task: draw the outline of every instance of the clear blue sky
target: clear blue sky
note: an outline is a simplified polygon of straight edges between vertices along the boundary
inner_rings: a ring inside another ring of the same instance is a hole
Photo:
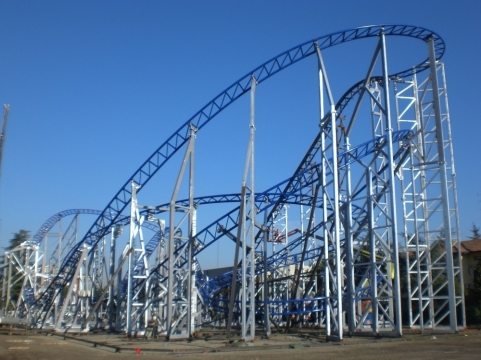
[[[62,210],[73,208],[103,209],[128,178],[159,145],[193,114],[230,84],[263,62],[285,50],[315,37],[339,30],[365,25],[388,23],[419,25],[441,34],[447,45],[445,57],[459,193],[462,236],[467,237],[474,222],[481,227],[481,163],[479,145],[481,103],[479,99],[481,46],[480,0],[328,1],[81,1],[1,1],[0,102],[11,105],[0,182],[0,246],[5,246],[14,232],[24,228],[34,233],[47,218]],[[307,149],[317,125],[314,117],[309,124],[298,123],[295,117],[303,118],[307,106],[314,115],[316,94],[304,95],[303,88],[316,83],[313,62],[289,70],[258,89],[259,117],[258,122],[259,142],[264,144],[268,155],[259,160],[266,171],[259,176],[258,188],[263,189],[287,177]],[[245,99],[227,110],[198,136],[198,177],[196,183],[196,195],[239,191],[248,133],[248,103]],[[161,178],[149,184],[150,192],[142,193],[141,202],[155,204],[169,199],[171,186]],[[335,60],[369,59],[373,47],[366,46],[366,56],[332,50]],[[359,77],[332,80],[336,98]],[[334,60],[326,60],[338,74],[345,70]],[[415,59],[422,60],[427,54],[422,46]],[[290,90],[294,106],[282,100]],[[310,73],[310,81],[301,80]]]

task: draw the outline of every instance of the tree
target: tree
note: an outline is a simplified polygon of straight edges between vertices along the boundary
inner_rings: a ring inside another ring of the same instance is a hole
[[[9,245],[6,249],[9,251],[12,250],[30,238],[30,232],[26,230],[22,229],[18,232],[14,234],[13,238],[9,240]]]
[[[479,227],[478,227],[473,223],[472,229],[470,231],[472,232],[472,236],[468,237],[473,240],[476,239],[481,239],[481,235]]]

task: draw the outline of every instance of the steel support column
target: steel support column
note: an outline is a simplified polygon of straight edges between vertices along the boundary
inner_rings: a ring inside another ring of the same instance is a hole
[[[243,341],[249,341],[254,339],[255,335],[255,231],[255,219],[257,211],[255,203],[255,103],[256,79],[251,75],[250,110],[250,122],[249,126],[250,132],[249,140],[242,183],[242,192],[245,197],[240,200],[246,204],[243,208],[245,212],[239,212],[239,226],[241,229],[242,261],[241,298],[241,336]]]
[[[437,68],[434,44],[432,37],[428,42],[430,66],[430,75],[433,92],[433,103],[436,127],[436,131],[438,156],[438,161],[440,169],[441,192],[443,200],[442,203],[444,227],[444,246],[446,253],[446,273],[448,284],[449,300],[449,320],[451,331],[456,333],[457,329],[456,298],[454,278],[454,268],[452,251],[453,247],[451,232],[451,220],[449,204],[449,199],[447,175],[447,162],[445,156],[443,127],[441,114],[439,90],[437,74]]]
[[[391,220],[390,237],[390,243],[388,243],[392,250],[391,266],[394,266],[394,282],[393,286],[394,304],[395,328],[398,334],[402,335],[401,299],[400,286],[399,261],[398,227],[397,222],[396,195],[394,167],[394,163],[393,154],[394,154],[392,136],[393,130],[391,117],[389,81],[389,76],[387,58],[386,38],[384,30],[381,31],[382,47],[382,58],[383,82],[386,129],[388,145],[388,164],[389,170],[388,174],[389,182],[389,207]]]
[[[133,287],[134,275],[133,268],[135,260],[135,251],[130,251],[128,257],[127,280],[127,288],[126,315],[126,332],[127,336],[131,336],[132,328],[132,307]],[[135,249],[135,239],[137,235],[140,230],[141,223],[138,222],[143,220],[138,218],[137,195],[137,190],[140,186],[133,181],[131,184],[131,197],[130,218],[129,241],[129,249]]]
[[[194,166],[195,134],[197,129],[191,125],[188,145],[171,198],[169,212],[170,214],[169,225],[170,223],[168,249],[168,278],[166,331],[167,339],[178,338],[190,338],[194,330],[192,327],[192,319],[188,316],[192,316],[192,287],[195,283],[192,279],[193,273],[192,268],[193,244],[195,232],[194,221],[195,223],[195,212],[193,200],[194,192]],[[188,190],[189,203],[188,207],[176,204],[176,202],[180,188],[188,162],[190,162]],[[187,222],[187,237],[178,232],[186,220]],[[176,225],[175,213],[182,212],[184,215],[178,224]]]
[[[318,62],[319,82],[320,110],[324,109],[324,96],[323,89],[326,89],[329,106],[329,114],[324,118],[324,114],[320,114],[321,148],[321,171],[320,196],[322,200],[323,214],[324,264],[325,320],[327,336],[333,335],[341,339],[343,338],[343,322],[342,289],[341,279],[342,275],[340,237],[340,210],[339,206],[340,196],[339,190],[338,143],[337,126],[336,122],[337,114],[335,104],[321,52],[319,45],[315,43]],[[333,176],[331,180],[327,181],[328,172]]]

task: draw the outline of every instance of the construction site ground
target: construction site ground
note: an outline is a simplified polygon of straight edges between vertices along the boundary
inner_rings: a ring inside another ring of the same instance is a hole
[[[228,359],[250,359],[254,360],[285,359],[402,359],[481,359],[481,330],[476,329],[466,330],[456,334],[434,333],[424,333],[405,331],[402,337],[392,336],[388,333],[380,337],[374,337],[367,334],[357,334],[357,336],[347,336],[341,341],[329,340],[322,333],[309,329],[286,334],[281,332],[271,334],[268,338],[259,335],[251,342],[242,342],[238,336],[227,340],[224,330],[206,329],[197,333],[193,340],[175,340],[167,341],[163,338],[154,339],[136,338],[128,338],[124,335],[103,333],[61,333],[29,331],[6,331],[0,335],[0,359],[30,359],[34,360],[55,359],[79,360],[139,358],[185,358],[190,359],[207,358],[215,360]]]

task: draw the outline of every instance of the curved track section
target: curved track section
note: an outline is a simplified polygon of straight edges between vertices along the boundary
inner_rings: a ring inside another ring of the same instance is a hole
[[[192,125],[199,130],[203,127],[228,106],[250,90],[252,75],[259,84],[284,69],[295,63],[316,53],[317,46],[322,50],[341,44],[356,40],[377,37],[382,30],[386,36],[402,36],[420,40],[433,39],[436,59],[440,59],[444,53],[445,48],[443,40],[435,33],[425,28],[403,25],[376,25],[347,30],[334,33],[311,40],[280,54],[256,68],[227,88],[194,115],[158,148],[141,166],[125,184],[103,211],[81,242],[71,252],[65,261],[58,275],[37,302],[43,308],[51,306],[54,295],[54,288],[64,287],[73,275],[74,264],[79,261],[81,252],[79,250],[81,246],[86,245],[91,246],[104,236],[110,225],[121,213],[130,202],[131,194],[130,185],[132,181],[143,187],[155,174],[187,141],[189,137],[189,131]],[[429,68],[425,60],[415,66],[391,76],[406,76]]]
[[[318,166],[314,166],[304,171],[297,173],[292,177],[272,187],[261,193],[256,194],[256,203],[260,213],[267,211],[272,207],[281,204],[309,205],[312,199],[308,198],[301,199],[300,192],[303,188],[310,186],[319,180],[319,172],[310,170],[318,170]],[[196,238],[200,245],[200,249],[194,254],[197,255],[228,233],[236,229],[238,225],[238,206],[197,233]],[[381,150],[387,145],[386,136],[369,141],[339,155],[340,168],[347,166]],[[291,252],[309,235],[303,234],[286,247],[270,257],[268,261],[269,270],[273,270],[288,259],[293,265],[300,261],[300,255]],[[232,272],[222,275],[207,282],[196,282],[204,301],[209,300],[213,294],[225,286],[231,286],[227,279],[232,279]],[[393,133],[393,142],[405,142],[413,136],[413,131],[402,130]],[[298,181],[288,194],[282,190],[285,184],[292,183],[294,178]],[[232,195],[221,195],[217,197],[208,197],[200,198],[221,201],[225,199],[231,200]],[[150,272],[159,274],[159,269],[166,268],[167,258]],[[320,256],[316,251],[310,251],[306,260]],[[325,224],[320,222],[310,232],[314,233]],[[404,151],[400,150],[394,158],[399,159]],[[260,264],[256,272],[261,272],[263,268]],[[299,177],[306,177],[300,182]],[[204,278],[196,275],[196,279]],[[356,209],[357,213],[363,209]],[[379,171],[385,171],[385,167]],[[311,172],[314,176],[308,176]],[[165,276],[162,281],[166,281]],[[239,202],[234,200],[232,202]]]
[[[319,172],[310,170],[318,170],[319,166],[313,166],[304,171],[298,172],[290,178],[276,185],[261,193],[256,193],[256,205],[260,213],[271,207],[275,207],[287,203],[309,205],[309,198],[302,200],[300,198],[300,191],[304,188],[310,186],[319,180]],[[239,206],[232,210],[197,233],[196,237],[201,244],[206,248],[223,236],[225,232],[232,232],[237,226],[238,212]],[[387,144],[386,136],[381,138],[372,140],[355,147],[349,151],[340,154],[339,159],[340,169],[378,151]],[[404,130],[393,133],[393,142],[400,142],[405,141],[413,136],[413,132]],[[285,190],[285,184],[289,184],[288,191]],[[223,233],[217,230],[222,227]],[[327,177],[332,174],[326,174]]]
[[[150,179],[188,140],[191,123],[199,130],[228,106],[251,89],[251,75],[253,74],[259,84],[284,69],[303,59],[315,54],[315,43],[319,44],[320,50],[359,39],[377,37],[383,28],[387,36],[403,36],[423,40],[433,36],[435,42],[436,60],[443,56],[445,49],[444,41],[435,33],[425,28],[405,25],[376,25],[337,32],[311,40],[293,48],[269,60],[244,76],[214,98],[186,122],[149,157],[125,184],[112,200],[103,212],[101,217],[114,218],[120,214],[130,201],[131,192],[130,185],[132,181],[141,186],[140,190]],[[426,59],[416,66],[391,75],[403,77],[427,69]],[[91,237],[97,238],[99,218],[83,240],[88,242],[92,241]]]
[[[43,240],[48,232],[62,219],[69,216],[76,215],[101,215],[102,211],[98,210],[86,209],[67,209],[59,212],[53,215],[42,224],[31,240],[26,241],[21,245],[28,246],[36,246],[40,245]],[[111,226],[119,224],[122,225],[128,225],[130,220],[129,216],[122,216],[115,221],[109,225]],[[159,229],[153,224],[149,223],[145,223],[143,226],[153,231],[158,231]],[[223,197],[227,197],[230,195],[223,195]]]
[[[406,25],[378,25],[363,27],[337,32],[313,39],[288,50],[273,58],[251,71],[234,83],[208,103],[188,120],[153,153],[130,178],[107,206],[83,240],[88,243],[95,241],[101,228],[101,218],[105,217],[115,219],[125,208],[129,204],[131,195],[131,182],[133,181],[140,186],[140,190],[153,176],[188,140],[191,125],[200,130],[223,110],[251,89],[252,74],[259,84],[288,67],[316,53],[316,43],[322,50],[355,40],[377,37],[382,29],[387,36],[400,36],[412,38],[424,41],[431,36],[434,40],[437,60],[443,56],[445,49],[445,44],[441,37],[432,31],[424,28]],[[415,66],[391,75],[403,77],[424,70],[428,67],[426,59]]]
[[[59,212],[52,216],[43,223],[35,234],[31,240],[26,241],[23,245],[28,246],[38,246],[43,240],[45,236],[52,228],[55,224],[63,218],[68,216],[77,215],[81,215],[85,214],[90,215],[101,215],[102,211],[97,210],[85,209],[70,209]]]
[[[293,252],[295,248],[299,246],[306,236],[310,236],[315,233],[318,229],[325,225],[324,223],[319,223],[312,229],[311,234],[303,234],[293,241],[286,247],[269,257],[268,262],[268,271],[272,271],[281,265],[279,263],[286,263],[297,264],[300,260],[300,255]],[[341,167],[345,166],[373,153],[382,149],[387,143],[385,137],[372,140],[354,148],[351,151],[341,154],[340,159]],[[230,286],[231,284],[228,280],[226,283],[226,276],[231,282],[232,276],[231,272],[212,279],[209,283],[203,284],[200,288],[205,301],[209,299],[215,292],[220,290],[225,285]],[[414,135],[411,131],[398,131],[393,134],[393,141],[400,142],[407,140]],[[261,200],[256,202],[260,207],[263,203],[263,195],[271,193],[272,188],[258,195]],[[313,249],[305,260],[307,260],[320,255]],[[263,264],[257,264],[256,273],[260,273],[264,271]],[[208,245],[218,240],[221,236],[217,236],[209,240]],[[199,234],[207,233],[212,234],[207,228],[199,232]],[[399,151],[395,157],[396,161],[402,155],[403,151]],[[320,179],[314,177],[310,183],[304,185],[308,186]],[[226,230],[230,231],[234,230],[238,226],[235,224]],[[214,225],[220,226],[224,226],[219,219]],[[264,206],[264,209],[260,209],[259,212],[267,210]],[[380,171],[380,173],[386,169],[383,167]],[[285,181],[287,183],[290,179]]]

